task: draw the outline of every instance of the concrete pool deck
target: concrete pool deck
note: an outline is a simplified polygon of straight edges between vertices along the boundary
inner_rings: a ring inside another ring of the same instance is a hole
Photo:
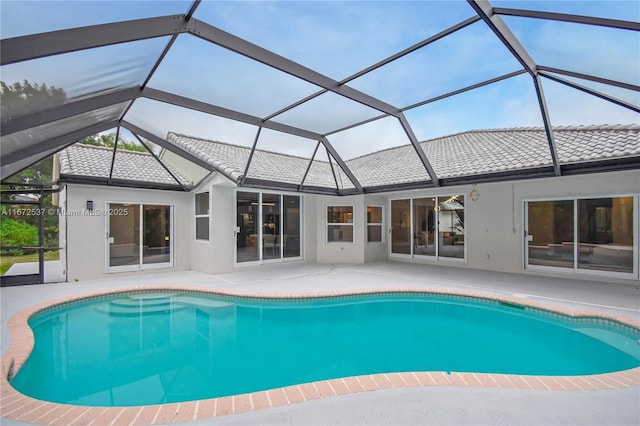
[[[283,404],[273,404],[274,395],[266,396],[272,408],[255,410],[263,405],[255,397],[226,401],[232,405],[231,411],[245,413],[198,420],[198,409],[217,410],[223,407],[184,403],[182,408],[173,406],[175,413],[166,420],[187,424],[450,424],[640,424],[640,369],[635,369],[614,378],[600,378],[590,385],[570,382],[518,386],[512,381],[499,384],[498,374],[489,385],[466,383],[486,379],[457,374],[448,378],[441,373],[415,377],[421,384],[411,388],[411,376],[383,375],[369,384],[363,379],[355,382],[344,380],[337,381],[325,392],[317,384],[314,390],[321,398],[310,398],[297,388],[291,396],[284,393]],[[640,323],[640,283],[633,281],[625,284],[496,273],[464,269],[390,262],[379,262],[365,265],[326,265],[294,263],[262,266],[221,275],[210,275],[193,272],[177,272],[127,276],[115,275],[110,279],[33,286],[1,288],[2,308],[2,354],[8,350],[10,338],[7,326],[10,317],[28,308],[57,299],[114,289],[159,285],[194,287],[244,293],[285,295],[311,293],[332,293],[381,289],[420,289],[483,294],[571,312],[592,312],[636,324]],[[140,424],[160,421],[165,417],[157,409],[149,418],[139,409],[136,416],[127,422],[121,413],[116,419],[94,414],[86,420],[78,419],[75,424]],[[2,399],[2,425],[24,424],[5,417],[20,418],[9,414],[17,411]],[[65,424],[62,417],[46,420],[43,416],[34,423]],[[564,389],[584,389],[580,391],[568,391]]]

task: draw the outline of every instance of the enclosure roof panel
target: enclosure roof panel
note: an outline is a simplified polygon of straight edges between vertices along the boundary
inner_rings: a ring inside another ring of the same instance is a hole
[[[90,2],[0,1],[0,63],[2,106],[0,137],[0,180],[5,182],[25,168],[78,142],[113,129],[127,142],[148,141],[146,158],[160,173],[149,177],[128,175],[128,159],[135,154],[112,155],[110,162],[78,173],[94,173],[94,183],[111,185],[123,181],[151,189],[150,181],[190,189],[212,171],[219,171],[238,185],[340,195],[458,184],[480,179],[499,180],[640,168],[638,129],[640,122],[640,10],[633,1],[562,2],[493,0],[355,1],[335,2],[245,1],[221,2],[194,0],[153,2],[96,0]],[[83,147],[66,152],[90,152]],[[623,127],[607,126],[603,123],[620,123]]]
[[[71,177],[92,177],[109,178],[114,150],[111,148],[76,144],[60,152],[60,174],[62,178]],[[145,182],[179,185],[151,154],[144,152],[118,150],[116,154],[120,163],[118,179]],[[188,181],[176,168],[169,166],[170,171],[182,181]]]

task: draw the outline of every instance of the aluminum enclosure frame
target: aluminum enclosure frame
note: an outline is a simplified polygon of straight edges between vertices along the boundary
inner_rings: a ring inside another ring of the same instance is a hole
[[[87,136],[113,128],[125,127],[137,137],[142,137],[210,171],[215,170],[211,165],[148,131],[127,122],[127,113],[137,99],[146,98],[221,117],[313,140],[317,144],[302,181],[296,185],[252,179],[246,176],[257,146],[254,142],[244,175],[236,182],[240,186],[254,186],[303,192],[345,195],[401,190],[414,187],[438,187],[463,182],[477,183],[486,179],[507,180],[548,173],[547,169],[532,173],[528,170],[492,174],[486,177],[469,175],[455,180],[439,178],[433,168],[404,113],[414,108],[525,73],[530,75],[537,98],[552,161],[552,176],[579,173],[582,165],[585,173],[595,171],[592,163],[560,165],[542,80],[546,78],[636,112],[640,112],[640,107],[558,77],[553,74],[566,75],[639,92],[640,86],[537,64],[504,22],[500,16],[514,16],[536,19],[543,19],[614,28],[631,31],[640,31],[640,23],[610,19],[567,14],[494,7],[487,0],[466,0],[477,15],[458,23],[340,81],[332,79],[316,71],[192,17],[201,1],[196,0],[185,14],[142,19],[61,30],[0,40],[0,66],[59,54],[166,36],[172,36],[144,81],[139,85],[70,101],[62,105],[25,115],[2,120],[0,136],[5,136],[111,105],[130,102],[119,120],[100,123],[85,129],[79,129],[36,145],[29,145],[9,154],[0,154],[0,176],[3,181],[25,168]],[[259,117],[152,88],[146,86],[180,33],[201,39],[317,86],[318,91],[264,117]],[[407,106],[395,106],[350,87],[347,83],[482,20],[521,65],[522,69]],[[396,118],[430,179],[429,181],[376,187],[363,187],[328,139],[329,135],[386,117]],[[335,94],[381,112],[376,117],[322,134],[276,122],[278,116],[327,92]],[[356,189],[341,189],[337,183],[335,189],[306,186],[304,182],[321,144],[326,149],[333,169],[332,157]],[[614,162],[604,160],[601,165],[613,170],[623,170],[639,166],[637,158]],[[118,185],[127,184],[110,179],[107,183]],[[137,181],[143,187],[159,187]],[[175,179],[179,189],[189,191]],[[87,179],[87,183],[99,183],[97,179]]]

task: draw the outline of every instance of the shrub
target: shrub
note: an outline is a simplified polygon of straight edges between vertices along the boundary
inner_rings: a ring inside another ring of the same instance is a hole
[[[0,217],[0,245],[5,246],[34,246],[38,244],[38,232],[37,228],[27,223],[3,217]],[[14,255],[22,255],[23,251],[19,249],[16,249],[5,252],[5,254]]]

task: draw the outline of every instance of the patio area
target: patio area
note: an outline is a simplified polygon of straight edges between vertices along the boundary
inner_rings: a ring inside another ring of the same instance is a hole
[[[539,304],[574,312],[593,312],[638,323],[640,319],[640,286],[635,282],[624,285],[603,282],[505,274],[483,271],[385,261],[362,265],[331,265],[294,263],[282,265],[266,265],[221,275],[209,275],[191,271],[129,276],[120,275],[104,280],[2,288],[2,353],[8,349],[10,338],[7,323],[11,316],[28,307],[51,300],[121,287],[132,287],[154,285],[183,285],[229,290],[242,293],[269,293],[284,294],[327,293],[372,289],[437,289],[520,299],[526,303]],[[640,416],[637,402],[640,398],[640,387],[635,386],[622,389],[571,391],[446,386],[385,389],[337,396],[214,418],[190,421],[183,424],[494,424],[639,424]],[[3,418],[2,425],[16,425],[20,423]]]

